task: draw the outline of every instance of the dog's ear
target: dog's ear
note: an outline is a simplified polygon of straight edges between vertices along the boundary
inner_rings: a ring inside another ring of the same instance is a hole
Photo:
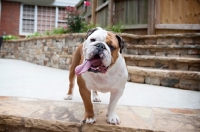
[[[95,31],[99,29],[98,28],[94,28],[89,30],[88,29],[86,39]]]
[[[118,42],[120,49],[120,53],[122,53],[122,49],[125,47],[125,43],[123,39],[118,35],[116,35],[117,40],[118,38]]]

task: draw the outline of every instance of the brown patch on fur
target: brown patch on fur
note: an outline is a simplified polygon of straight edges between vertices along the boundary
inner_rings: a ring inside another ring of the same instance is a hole
[[[79,87],[79,91],[81,96],[84,103],[85,108],[85,112],[84,121],[87,118],[93,118],[94,116],[93,106],[91,100],[91,93],[86,87],[85,81],[83,79],[81,75],[77,76],[77,82]],[[82,50],[83,44],[81,44],[76,51],[74,55],[70,69],[69,78],[69,82],[70,82],[68,91],[68,95],[71,94],[72,94],[74,86],[75,74],[75,70],[76,66],[77,66],[82,63],[84,58],[83,55]]]
[[[106,44],[108,45],[112,45],[115,49],[111,52],[112,58],[110,67],[115,63],[118,57],[118,53],[120,49],[119,46],[118,41],[115,34],[114,34],[110,32],[108,32],[108,34],[106,38]]]
[[[67,95],[68,95],[72,94],[74,86],[75,72],[76,65],[77,67],[80,63],[82,56],[81,58],[82,54],[82,50],[83,44],[81,44],[76,51],[73,57],[70,69],[69,78],[69,83],[70,81],[69,86],[69,87]]]
[[[77,77],[77,82],[79,87],[79,91],[83,101],[85,110],[84,119],[85,120],[88,118],[93,118],[94,116],[93,106],[91,100],[91,91],[88,90],[86,86],[85,82],[81,75],[80,75],[78,76]]]

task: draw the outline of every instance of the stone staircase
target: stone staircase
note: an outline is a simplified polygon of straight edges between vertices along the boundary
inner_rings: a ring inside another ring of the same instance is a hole
[[[148,35],[138,36],[140,35],[120,34],[125,40],[127,44],[123,52],[125,60],[126,61],[129,74],[129,81],[139,83],[144,83],[148,84],[165,86],[170,87],[190,90],[194,90],[199,91],[200,89],[200,34],[186,34],[164,35],[154,35],[150,36]]]

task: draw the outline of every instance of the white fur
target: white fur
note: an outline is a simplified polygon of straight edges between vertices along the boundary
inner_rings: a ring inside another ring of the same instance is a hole
[[[98,28],[98,30],[91,34],[84,43],[83,46],[83,52],[85,60],[88,60],[92,58],[93,56],[93,51],[94,51],[96,46],[94,46],[98,43],[102,43],[104,44],[106,48],[103,52],[104,56],[105,56],[103,60],[102,61],[103,65],[107,67],[111,64],[111,53],[110,49],[105,42],[105,39],[107,35],[107,31],[100,28]],[[91,39],[95,39],[96,40],[95,42],[91,42]]]
[[[87,86],[88,90],[93,90],[105,93],[105,92],[109,92],[111,93],[110,102],[108,107],[107,118],[107,122],[113,124],[119,124],[120,120],[118,116],[115,111],[116,106],[119,99],[123,93],[128,76],[128,71],[127,73],[126,65],[124,59],[120,53],[118,53],[118,57],[114,65],[109,68],[105,74],[101,73],[97,73],[89,72],[83,73],[82,76],[86,83],[86,88]],[[105,63],[109,66],[111,62],[111,52],[107,45],[105,42],[107,31],[100,29],[91,34],[85,42],[83,46],[83,51],[85,59],[89,59],[93,46],[97,43],[91,42],[90,41],[91,38],[97,39],[95,40],[102,43],[106,46],[106,51],[107,51],[106,55],[108,56],[106,62],[110,62],[109,63]]]
[[[105,74],[101,73],[85,72],[87,73],[82,74],[82,76],[86,83],[86,87],[90,90],[93,90],[105,93],[117,90],[123,90],[128,77],[128,73],[126,69],[126,65],[124,60],[120,53],[119,56],[115,64],[111,67],[108,70]]]
[[[73,96],[73,93],[69,95],[65,95],[67,96],[63,98],[66,100],[72,100]]]
[[[96,119],[94,118],[87,118],[85,122],[85,123],[92,124],[96,122]]]
[[[101,102],[101,100],[98,95],[97,95],[95,91],[92,90],[92,96],[93,102]]]

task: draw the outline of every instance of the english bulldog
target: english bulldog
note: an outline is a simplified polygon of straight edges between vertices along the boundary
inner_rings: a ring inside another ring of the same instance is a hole
[[[109,102],[107,114],[106,113],[108,123],[116,125],[116,124],[120,124],[120,119],[116,113],[115,109],[118,101],[121,96],[122,96],[128,76],[127,68],[124,59],[121,54],[122,50],[124,47],[124,43],[123,39],[119,36],[111,32],[104,30],[98,27],[88,31],[86,39],[83,44],[79,46],[74,55],[70,70],[69,79],[70,85],[69,83],[69,88],[67,96],[65,99],[72,99],[73,91],[74,86],[75,74],[77,75],[77,82],[79,87],[79,91],[83,101],[85,109],[85,115],[84,113],[83,123],[87,123],[92,124],[96,122],[94,115],[93,106],[91,100],[91,90],[93,94],[93,101],[99,102],[100,100],[96,91],[103,92],[110,92],[110,102]]]

